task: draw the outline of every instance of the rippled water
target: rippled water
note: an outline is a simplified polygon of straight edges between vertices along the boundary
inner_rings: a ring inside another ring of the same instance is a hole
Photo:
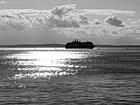
[[[107,48],[97,49],[71,50],[67,50],[63,48],[1,48],[0,51],[0,105],[4,105],[10,104],[17,105],[21,104],[32,105],[125,105],[140,105],[140,50],[136,49],[105,49]]]

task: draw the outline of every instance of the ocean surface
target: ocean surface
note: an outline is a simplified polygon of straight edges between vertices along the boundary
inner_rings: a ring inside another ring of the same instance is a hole
[[[0,105],[140,105],[140,49],[132,48],[128,49],[124,48],[106,48],[84,49],[74,49],[76,50],[61,48],[0,48]]]

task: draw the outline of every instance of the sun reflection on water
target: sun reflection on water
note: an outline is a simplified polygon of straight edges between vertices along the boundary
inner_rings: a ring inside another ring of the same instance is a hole
[[[86,52],[76,51],[72,51],[62,50],[64,51],[58,50],[46,50],[44,51],[25,51],[14,54],[10,54],[6,57],[9,59],[11,59],[15,62],[12,62],[12,66],[13,64],[14,66],[13,70],[14,69],[16,68],[18,72],[19,73],[15,74],[13,78],[15,79],[26,78],[49,78],[53,76],[58,76],[74,74],[77,72],[77,68],[81,68],[84,67],[77,64],[76,63],[79,59],[79,61],[84,58],[87,58],[90,54]]]

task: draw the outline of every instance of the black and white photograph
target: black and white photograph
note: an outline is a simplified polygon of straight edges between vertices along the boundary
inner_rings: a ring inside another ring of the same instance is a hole
[[[0,0],[0,105],[140,105],[140,0]]]

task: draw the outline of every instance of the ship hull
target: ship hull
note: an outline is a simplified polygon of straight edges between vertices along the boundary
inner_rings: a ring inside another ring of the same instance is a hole
[[[65,46],[66,49],[93,49],[95,47],[92,42],[70,42],[72,43],[67,43]]]

